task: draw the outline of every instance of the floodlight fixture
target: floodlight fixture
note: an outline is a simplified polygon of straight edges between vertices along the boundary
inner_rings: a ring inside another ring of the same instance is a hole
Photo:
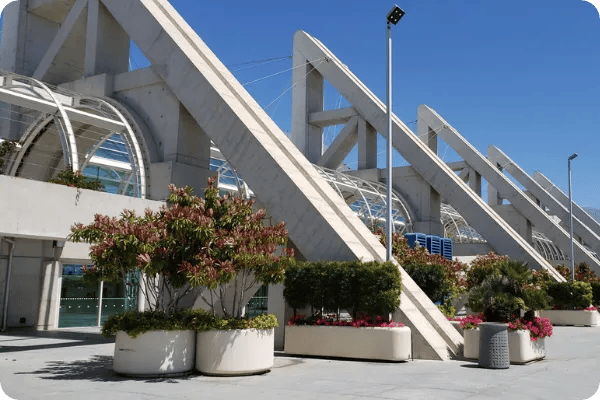
[[[387,21],[395,26],[399,21],[405,14],[405,13],[401,8],[396,5],[394,5],[394,6],[388,13],[386,17]]]
[[[573,153],[568,159],[568,161],[570,161],[579,156],[578,155],[577,153]]]

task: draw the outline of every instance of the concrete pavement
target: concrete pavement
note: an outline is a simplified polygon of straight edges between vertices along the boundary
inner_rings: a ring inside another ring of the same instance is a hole
[[[21,400],[34,399],[224,399],[233,398],[256,399],[437,399],[588,399],[599,389],[600,381],[600,327],[555,327],[554,335],[546,340],[547,356],[543,361],[524,366],[511,365],[508,370],[488,370],[478,368],[476,363],[465,361],[436,361],[414,360],[404,363],[387,363],[292,357],[277,352],[274,367],[270,373],[258,376],[222,378],[193,375],[179,378],[157,379],[131,379],[117,375],[111,370],[114,345],[112,341],[101,337],[97,328],[82,328],[45,332],[10,331],[0,334],[0,381],[4,392],[12,398]]]

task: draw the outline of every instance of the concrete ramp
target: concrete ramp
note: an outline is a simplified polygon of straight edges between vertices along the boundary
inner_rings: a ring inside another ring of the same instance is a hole
[[[474,192],[424,143],[398,118],[393,115],[393,146],[425,181],[454,207],[467,221],[475,229],[500,253],[508,255],[513,259],[527,261],[532,267],[547,269],[556,280],[564,280],[538,252],[500,217]],[[314,65],[315,69],[326,78],[329,83],[352,104],[352,107],[380,133],[387,131],[386,106],[329,50],[321,42],[304,32],[300,31],[295,34],[295,50],[301,53],[306,60],[325,60]]]
[[[275,219],[286,221],[290,238],[300,251],[311,259],[364,260],[385,260],[385,250],[373,235],[293,144],[166,0],[102,0],[103,3],[152,64],[152,68],[165,82],[235,169],[241,173],[260,201]],[[401,307],[413,331],[414,357],[444,359],[460,353],[461,337],[407,274],[403,273],[404,290]]]

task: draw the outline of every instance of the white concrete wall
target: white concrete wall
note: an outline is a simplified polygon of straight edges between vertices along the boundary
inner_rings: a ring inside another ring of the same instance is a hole
[[[65,240],[70,233],[71,226],[76,223],[92,223],[95,213],[118,216],[122,210],[127,209],[135,210],[138,214],[142,214],[146,208],[157,209],[161,207],[162,202],[141,199],[88,190],[84,190],[55,184],[5,176],[0,176],[0,186],[2,190],[0,197],[0,209],[5,217],[0,219],[0,236],[56,240]]]

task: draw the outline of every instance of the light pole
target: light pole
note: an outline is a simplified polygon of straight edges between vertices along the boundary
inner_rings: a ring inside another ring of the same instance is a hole
[[[574,253],[573,230],[573,223],[572,200],[571,177],[571,161],[577,157],[577,153],[573,153],[572,155],[568,157],[568,179],[569,201],[569,215],[570,223],[569,221],[570,233],[570,251],[572,279],[573,283],[575,280],[575,270]]]
[[[403,10],[396,5],[388,12],[386,17],[387,23],[386,29],[387,33],[386,43],[387,49],[387,121],[387,174],[386,178],[387,188],[386,230],[386,260],[389,261],[392,259],[392,173],[392,42],[391,29],[392,25],[396,25],[405,13]]]

